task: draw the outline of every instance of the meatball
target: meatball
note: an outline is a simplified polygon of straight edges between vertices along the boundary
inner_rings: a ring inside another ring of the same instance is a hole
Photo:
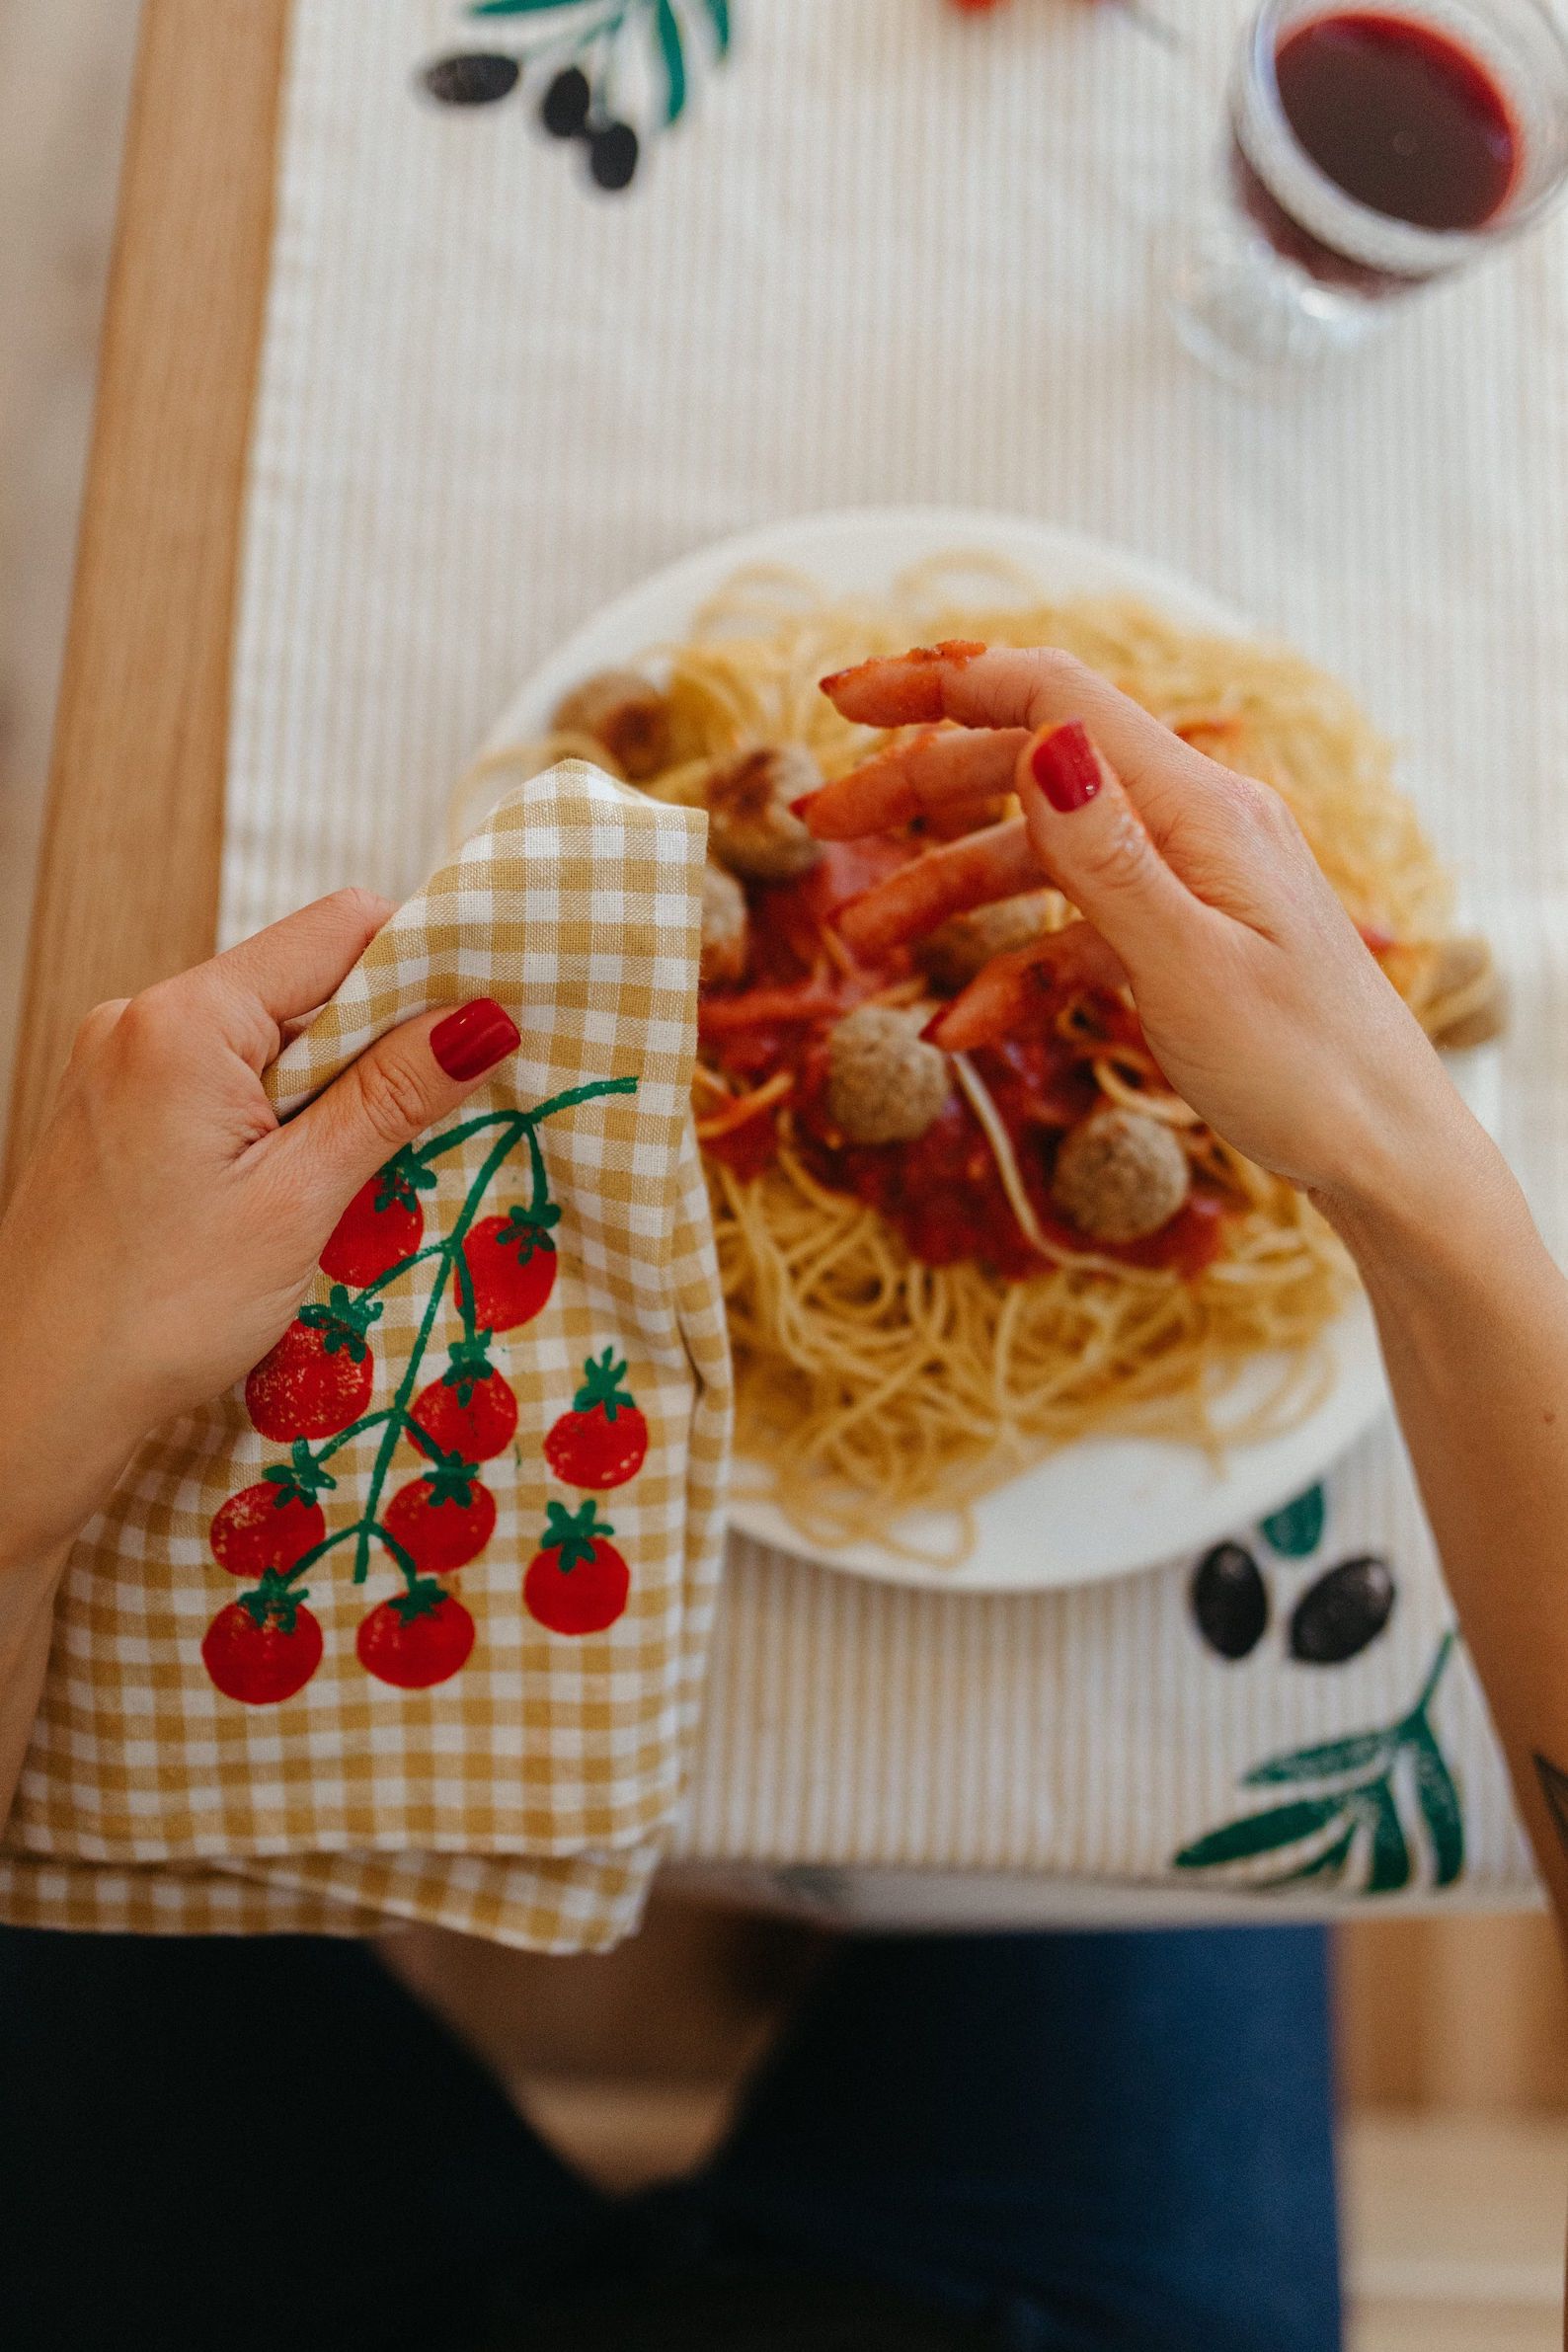
[[[1427,1003],[1422,1010],[1422,1020],[1434,1042],[1446,1050],[1463,1050],[1496,1040],[1507,1027],[1507,994],[1485,938],[1461,936],[1447,940],[1440,949]]]
[[[1109,1243],[1129,1243],[1148,1236],[1167,1223],[1185,1206],[1191,1187],[1189,1163],[1180,1141],[1169,1126],[1145,1115],[1114,1106],[1096,1110],[1065,1137],[1058,1153],[1051,1191],[1058,1207],[1085,1233]]]
[[[930,1127],[950,1100],[951,1088],[947,1057],[918,1035],[922,1014],[865,1003],[840,1019],[829,1034],[826,1101],[830,1117],[848,1143],[873,1144],[914,1140]]]
[[[745,880],[764,881],[793,880],[811,869],[822,855],[821,846],[792,811],[791,803],[822,785],[823,776],[810,752],[799,745],[757,748],[714,765],[707,780],[706,796],[710,817],[710,849],[723,865]]]
[[[1051,894],[1031,893],[982,906],[951,918],[914,945],[916,959],[935,986],[953,995],[969,984],[994,956],[1027,945],[1045,932]]]
[[[670,706],[667,697],[637,671],[608,670],[589,677],[566,696],[555,711],[553,726],[557,732],[589,736],[603,746],[628,780],[642,783],[669,764],[671,745]]]
[[[745,975],[748,950],[748,925],[746,904],[742,887],[731,874],[709,860],[703,873],[700,978],[705,984],[740,980]]]

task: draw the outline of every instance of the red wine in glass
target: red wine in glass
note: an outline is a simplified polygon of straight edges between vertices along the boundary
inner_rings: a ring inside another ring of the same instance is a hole
[[[1395,307],[1385,300],[1456,272],[1538,219],[1568,184],[1568,36],[1551,0],[1260,0],[1237,54],[1228,101],[1228,199],[1206,199],[1159,238],[1167,311],[1186,348],[1218,371],[1242,382],[1356,348]]]
[[[1521,174],[1525,136],[1509,95],[1486,62],[1445,28],[1397,13],[1349,8],[1325,11],[1282,31],[1274,50],[1273,69],[1280,112],[1302,156],[1354,205],[1391,222],[1440,235],[1481,232],[1504,213]],[[1340,248],[1283,202],[1237,140],[1232,166],[1243,206],[1277,251],[1319,282],[1375,295],[1422,283],[1445,266],[1394,272]]]

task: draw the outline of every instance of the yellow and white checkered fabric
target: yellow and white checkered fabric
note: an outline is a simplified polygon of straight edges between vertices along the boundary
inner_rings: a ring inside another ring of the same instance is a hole
[[[389,1548],[351,1538],[311,1559],[300,1576],[325,1645],[315,1674],[281,1703],[246,1704],[215,1687],[200,1658],[205,1627],[239,1592],[208,1543],[214,1513],[291,1451],[252,1427],[242,1388],[152,1438],[76,1546],[66,1575],[44,1697],[0,1859],[0,1916],[19,1922],[145,1931],[370,1930],[395,1919],[431,1921],[541,1949],[598,1948],[630,1929],[678,1805],[695,1723],[719,1563],[731,1395],[723,1312],[690,1108],[704,834],[701,816],[661,806],[571,762],[514,792],[375,940],[335,1000],[278,1060],[270,1089],[284,1116],[303,1105],[384,1031],[427,1007],[492,994],[517,1019],[523,1044],[440,1134],[606,1080],[636,1078],[636,1089],[563,1107],[535,1128],[556,1224],[557,1278],[543,1310],[490,1344],[520,1410],[514,1443],[480,1470],[498,1508],[494,1532],[473,1564],[442,1580],[476,1621],[467,1663],[431,1688],[393,1687],[359,1664],[355,1632],[370,1608],[405,1590]],[[541,1450],[549,1428],[571,1406],[587,1359],[612,1348],[648,1428],[647,1455],[635,1475],[594,1499],[631,1573],[625,1611],[600,1632],[554,1632],[525,1608],[521,1583],[553,1503],[581,1508]],[[405,1376],[437,1378],[463,1330],[456,1263],[429,1328],[430,1264],[389,1281],[367,1333],[378,1406]],[[328,1449],[335,1487],[319,1498],[329,1535],[429,1466],[405,1436],[376,1488],[383,1423]],[[435,1186],[419,1194],[427,1245],[453,1231],[497,1139],[494,1124],[431,1160]],[[520,1144],[476,1202],[486,1216],[529,1202],[538,1168]]]

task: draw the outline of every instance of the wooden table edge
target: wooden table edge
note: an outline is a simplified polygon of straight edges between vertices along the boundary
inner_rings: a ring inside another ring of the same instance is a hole
[[[35,1143],[80,1016],[96,1001],[124,995],[212,952],[218,899],[231,657],[250,426],[269,274],[277,131],[289,0],[145,0],[100,360],[97,403],[28,958],[9,1134],[9,1179]]]

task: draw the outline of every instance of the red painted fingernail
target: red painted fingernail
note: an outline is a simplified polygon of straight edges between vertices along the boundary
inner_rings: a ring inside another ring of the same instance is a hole
[[[1058,727],[1037,745],[1031,758],[1032,771],[1054,810],[1063,815],[1084,807],[1101,791],[1102,777],[1094,747],[1082,723],[1073,722]]]
[[[439,1022],[430,1035],[431,1052],[444,1073],[457,1082],[472,1080],[513,1052],[520,1043],[520,1031],[506,1010],[495,1000],[481,998],[465,1004]]]

